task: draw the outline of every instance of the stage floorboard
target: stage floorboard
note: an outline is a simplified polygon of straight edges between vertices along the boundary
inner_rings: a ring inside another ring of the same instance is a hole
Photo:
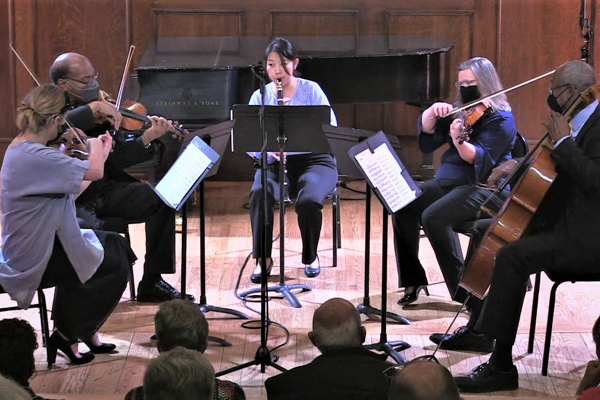
[[[301,263],[301,243],[293,205],[286,214],[285,253],[285,284],[304,283],[313,289],[296,295],[302,308],[292,308],[288,301],[273,293],[268,303],[270,324],[267,345],[279,365],[288,368],[307,363],[319,354],[307,338],[315,308],[329,298],[342,297],[357,305],[364,301],[365,227],[365,202],[363,194],[341,188],[341,207],[342,248],[338,250],[338,266],[332,267],[332,224],[331,201],[325,203],[323,225],[319,249],[322,271],[317,278],[306,278]],[[246,322],[231,315],[212,311],[206,313],[212,336],[228,340],[233,346],[224,348],[210,341],[206,354],[218,372],[254,359],[260,345],[259,316],[260,304],[255,301],[243,303],[236,294],[256,286],[248,280],[254,263],[248,261],[251,248],[250,221],[246,204],[251,182],[211,182],[206,182],[206,304],[236,310],[249,315],[252,320],[247,328],[241,325]],[[564,283],[558,289],[548,377],[540,375],[550,282],[543,276],[534,354],[526,353],[533,292],[527,293],[513,355],[520,374],[520,388],[515,391],[491,393],[495,397],[572,398],[589,360],[596,357],[590,329],[600,313],[599,283]],[[47,371],[45,349],[41,346],[36,352],[37,373],[31,383],[34,391],[58,398],[123,398],[127,391],[141,384],[147,361],[158,354],[150,338],[153,333],[153,317],[158,305],[131,301],[127,288],[119,305],[101,330],[102,340],[117,344],[118,354],[98,355],[90,365],[68,366],[68,359],[59,356],[53,369]],[[432,353],[435,348],[428,338],[431,333],[445,331],[461,306],[451,301],[433,253],[426,238],[421,239],[421,260],[428,273],[430,296],[421,295],[416,305],[402,309],[396,303],[403,293],[398,287],[390,219],[388,227],[387,273],[387,310],[404,316],[413,323],[406,326],[390,321],[387,325],[387,341],[404,340],[412,347],[401,353],[408,359]],[[383,215],[381,204],[373,197],[371,216],[370,265],[370,304],[379,308],[381,303]],[[198,205],[188,208],[187,291],[200,299],[200,253]],[[259,366],[253,366],[222,376],[242,385],[248,398],[266,398],[263,380],[279,372],[270,366],[262,374]],[[489,357],[478,353],[439,351],[436,357],[455,374],[466,373]],[[139,258],[134,267],[136,282],[141,278],[144,258],[144,224],[130,225],[133,249]],[[369,344],[380,342],[380,320],[363,315]],[[0,318],[16,317],[27,318],[39,333],[40,326],[37,310],[1,313]],[[177,234],[178,272],[164,277],[174,286],[180,287],[181,237]],[[273,254],[276,263],[269,284],[279,283],[279,242],[275,242]],[[461,312],[451,330],[465,324],[469,315]],[[364,182],[351,182],[349,186],[360,191],[364,190]],[[1,295],[0,305],[14,305],[7,295]],[[490,394],[474,396],[464,395],[466,399],[490,397]],[[46,291],[47,299],[52,299],[52,288]],[[469,238],[461,236],[464,249]],[[277,211],[275,232],[279,231]]]

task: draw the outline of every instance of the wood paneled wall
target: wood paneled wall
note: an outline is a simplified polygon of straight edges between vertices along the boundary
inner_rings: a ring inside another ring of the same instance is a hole
[[[490,58],[496,66],[506,88],[555,68],[565,61],[580,58],[582,41],[579,27],[580,2],[573,0],[347,0],[299,0],[292,4],[276,0],[256,0],[249,2],[229,0],[0,0],[0,84],[4,93],[0,102],[0,156],[15,133],[14,110],[21,98],[33,87],[34,83],[10,51],[7,43],[12,42],[43,82],[49,82],[48,69],[57,55],[69,51],[79,52],[89,57],[100,72],[100,85],[112,94],[117,92],[129,44],[137,45],[133,66],[137,65],[148,45],[158,38],[178,38],[232,36],[305,36],[323,35],[355,37],[373,35],[433,35],[450,39],[455,45],[448,55],[451,98],[454,90],[455,68],[459,62],[476,55]],[[334,105],[342,126],[373,130],[381,130],[401,137],[407,167],[417,174],[422,158],[415,144],[416,133],[415,122],[421,110],[405,104]],[[541,121],[547,112],[545,101],[549,77],[508,94],[519,129],[532,143],[544,133]],[[587,0],[588,11],[593,24],[597,8],[597,0]],[[599,46],[591,42],[592,65],[597,64]],[[212,49],[198,49],[208,52]]]

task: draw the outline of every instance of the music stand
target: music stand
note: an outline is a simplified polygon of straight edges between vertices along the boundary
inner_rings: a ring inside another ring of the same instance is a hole
[[[242,364],[217,373],[217,377],[251,366],[260,365],[263,374],[267,365],[271,366],[282,372],[287,370],[274,362],[267,347],[266,295],[268,291],[280,292],[295,308],[302,307],[291,293],[290,289],[312,290],[307,285],[284,285],[284,261],[283,224],[282,209],[280,213],[280,285],[268,287],[266,273],[266,241],[267,229],[272,229],[266,218],[267,210],[267,170],[266,155],[267,151],[278,151],[282,154],[286,141],[290,139],[291,147],[296,151],[328,151],[328,145],[323,135],[311,143],[310,138],[321,129],[322,125],[329,120],[330,111],[328,106],[264,106],[264,81],[261,79],[262,106],[233,105],[232,117],[235,122],[232,132],[232,151],[252,152],[261,149],[262,188],[264,209],[262,214],[263,234],[260,258],[261,262],[261,286],[259,290],[250,290],[241,296],[261,291],[261,318],[260,322],[261,338],[260,346],[256,352],[254,360]],[[280,179],[280,209],[284,207],[283,200],[282,179]],[[278,143],[278,149],[273,149],[274,143]],[[241,140],[234,142],[234,135]],[[316,130],[311,134],[310,129]]]
[[[388,243],[387,238],[389,214],[399,210],[419,195],[420,191],[402,164],[398,155],[382,131],[352,147],[347,153],[367,179],[367,210],[370,210],[370,197],[373,189],[384,207],[382,229],[383,233],[382,242],[382,290],[381,311],[372,308],[368,303],[368,279],[365,283],[365,303],[358,306],[359,312],[377,314],[381,316],[381,325],[380,342],[365,346],[367,348],[385,352],[399,364],[403,364],[407,361],[396,349],[405,350],[411,346],[404,341],[388,342],[386,329],[388,316],[403,324],[410,324],[409,320],[396,314],[387,314],[387,253]],[[370,236],[370,217],[366,223]],[[365,250],[368,255],[369,249],[366,244]],[[366,264],[366,272],[368,269],[368,264]]]
[[[323,129],[336,159],[339,173],[347,177],[350,181],[361,180],[365,179],[362,172],[348,154],[348,151],[356,144],[366,139],[382,132],[376,132],[365,130],[350,128],[328,126],[324,126]],[[370,301],[369,287],[370,277],[370,235],[371,213],[371,189],[367,184],[366,195],[365,224],[365,266],[364,293],[363,302],[356,307],[361,314],[383,316],[382,311],[371,306]],[[385,135],[397,155],[400,157],[401,147],[397,136],[391,135]],[[403,316],[390,312],[385,312],[386,317],[401,324],[410,324],[409,320]],[[382,291],[385,291],[385,287],[382,287]]]
[[[330,106],[264,106],[264,126],[267,136],[267,141],[265,151],[278,152],[291,151],[322,152],[330,152],[330,147],[325,135],[321,134],[324,125],[328,124],[330,120]],[[255,152],[263,147],[262,129],[259,117],[261,106],[249,105],[233,105],[233,117],[235,122],[232,132],[232,151]],[[295,308],[301,308],[301,305],[291,290],[311,291],[310,287],[304,284],[285,284],[285,253],[284,238],[285,220],[283,194],[283,180],[280,173],[280,237],[280,265],[279,284],[267,287],[267,291],[279,293]],[[240,293],[241,298],[259,292],[261,288],[254,288]],[[265,223],[265,231],[273,228]]]
[[[200,294],[198,306],[202,312],[217,312],[232,315],[241,319],[249,319],[248,315],[236,310],[208,305],[206,295],[206,248],[205,243],[206,233],[205,210],[205,185],[203,179],[198,187],[199,195],[199,218],[200,230],[199,234],[200,244]],[[216,175],[229,140],[230,132],[233,126],[233,121],[227,121],[225,122],[194,131],[185,136],[182,146],[183,149],[195,136],[199,137],[214,150],[220,156],[208,173],[205,177],[206,178]],[[182,296],[185,296],[185,277],[184,270],[186,263],[187,246],[183,244],[187,242],[187,214],[186,207],[184,207],[182,213]]]

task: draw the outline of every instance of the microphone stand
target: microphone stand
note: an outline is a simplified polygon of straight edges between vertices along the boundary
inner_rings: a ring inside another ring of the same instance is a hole
[[[252,366],[260,365],[260,371],[264,374],[266,366],[271,366],[282,372],[288,371],[274,362],[267,345],[268,327],[268,323],[266,319],[267,309],[267,229],[272,229],[267,218],[268,208],[267,195],[268,197],[267,180],[267,138],[264,107],[266,84],[264,77],[264,70],[261,75],[254,69],[258,68],[262,68],[262,62],[257,65],[252,67],[252,72],[260,80],[261,106],[261,110],[259,116],[263,130],[263,141],[261,151],[261,174],[263,209],[262,215],[263,231],[263,235],[261,247],[261,253],[259,258],[261,267],[261,276],[260,299],[261,307],[260,330],[260,345],[255,354],[254,360],[242,364],[216,373],[215,376],[217,377]]]

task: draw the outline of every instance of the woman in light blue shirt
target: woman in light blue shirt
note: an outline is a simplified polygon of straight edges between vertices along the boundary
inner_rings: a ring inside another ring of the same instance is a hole
[[[317,250],[322,223],[322,208],[325,197],[334,190],[338,177],[335,160],[330,153],[298,153],[286,152],[286,167],[290,193],[296,196],[296,210],[303,245],[302,259],[307,277],[316,277],[320,272],[320,265]],[[276,38],[265,49],[265,59],[266,71],[271,82],[265,87],[264,105],[278,105],[276,81],[281,81],[283,105],[330,105],[329,101],[320,86],[315,82],[298,77],[296,71],[299,61],[292,44],[286,39]],[[260,256],[264,235],[261,215],[263,208],[262,191],[262,169],[256,172],[250,195],[250,208],[253,237],[253,256],[257,262],[251,277],[252,282],[261,283],[261,269],[258,261]],[[267,162],[271,168],[267,171],[268,193],[268,214],[266,218],[269,225],[273,226],[273,205],[279,197],[279,153],[268,153]],[[267,273],[270,273],[273,263],[271,256],[272,244],[272,229],[267,233],[266,244]],[[249,105],[260,105],[263,100],[259,89],[251,97]],[[336,116],[331,108],[330,119],[331,125],[337,125]]]
[[[69,156],[46,144],[58,137],[60,127],[65,123],[65,115],[68,105],[64,93],[56,85],[43,85],[34,89],[23,101],[17,112],[17,126],[19,133],[13,140],[6,151],[1,170],[2,250],[0,254],[0,285],[21,308],[28,308],[39,284],[56,286],[53,314],[55,329],[48,344],[49,365],[54,364],[57,348],[67,355],[73,364],[86,364],[94,358],[93,353],[79,353],[78,340],[84,341],[94,353],[107,353],[115,350],[116,345],[99,342],[98,330],[118,303],[125,288],[131,263],[135,261],[135,256],[124,238],[116,233],[87,230],[80,230],[75,213],[74,197],[81,191],[87,181],[100,179],[103,175],[104,163],[112,147],[112,140],[109,134],[87,140],[88,157],[84,160]]]

